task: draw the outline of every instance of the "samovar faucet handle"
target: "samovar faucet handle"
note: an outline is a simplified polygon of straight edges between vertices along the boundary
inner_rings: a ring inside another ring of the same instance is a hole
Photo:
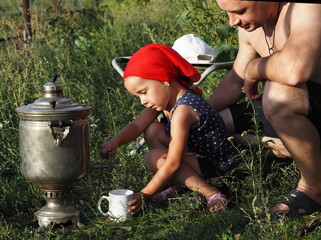
[[[57,147],[61,147],[64,140],[67,136],[69,134],[70,128],[70,127],[74,125],[74,121],[72,120],[54,120],[48,122],[48,126],[50,127],[50,131],[52,135],[54,142],[56,143]]]

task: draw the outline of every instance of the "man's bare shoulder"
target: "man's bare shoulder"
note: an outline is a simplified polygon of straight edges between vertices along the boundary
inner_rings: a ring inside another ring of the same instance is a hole
[[[321,16],[321,4],[305,3],[289,3],[284,21],[288,24],[291,29],[294,28],[302,28],[302,26],[321,26],[320,18]]]
[[[289,42],[292,47],[293,51],[295,51],[295,55],[300,57],[300,61],[303,65],[307,66],[311,66],[311,75],[308,79],[321,83],[321,61],[320,57],[321,53],[321,21],[320,23],[321,15],[321,4],[303,3],[291,3],[288,9],[287,15],[285,20],[288,21],[289,29]],[[306,72],[308,72],[308,67],[306,67]]]

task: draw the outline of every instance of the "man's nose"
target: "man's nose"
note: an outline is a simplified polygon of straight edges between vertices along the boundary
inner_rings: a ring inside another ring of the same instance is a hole
[[[233,27],[238,25],[242,22],[241,21],[238,16],[232,13],[228,13],[229,19],[229,25]]]

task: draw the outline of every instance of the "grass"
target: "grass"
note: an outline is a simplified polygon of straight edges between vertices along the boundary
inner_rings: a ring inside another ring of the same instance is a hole
[[[192,192],[183,189],[178,197],[164,203],[145,204],[143,214],[130,221],[122,223],[114,223],[99,215],[97,208],[97,202],[100,196],[115,188],[128,188],[138,192],[152,176],[145,168],[142,161],[146,148],[133,156],[128,155],[135,143],[120,148],[112,161],[122,164],[121,170],[109,172],[104,169],[93,170],[73,188],[69,203],[81,211],[82,228],[66,225],[53,227],[46,231],[40,231],[33,219],[33,213],[46,204],[38,189],[24,179],[20,173],[18,118],[15,108],[31,103],[41,96],[42,85],[50,80],[53,73],[60,74],[58,80],[65,85],[65,96],[79,103],[84,102],[93,108],[88,120],[90,127],[90,153],[91,161],[96,164],[106,164],[99,154],[99,146],[135,117],[142,109],[138,100],[129,95],[124,89],[119,75],[110,64],[114,57],[130,55],[144,45],[152,42],[156,42],[171,46],[176,39],[184,34],[195,33],[212,45],[217,44],[235,45],[235,37],[232,32],[223,39],[213,29],[226,20],[226,16],[207,0],[207,6],[203,1],[153,0],[139,4],[135,1],[125,0],[121,1],[100,1],[101,7],[100,11],[89,8],[91,1],[78,1],[77,7],[87,6],[82,13],[59,15],[32,15],[32,25],[35,32],[34,37],[26,50],[22,39],[0,43],[0,224],[0,239],[247,239],[294,239],[299,228],[314,216],[290,219],[270,215],[267,210],[283,195],[296,185],[298,177],[297,167],[293,164],[284,167],[274,162],[271,172],[263,173],[261,166],[266,159],[263,149],[243,151],[236,146],[240,167],[232,174],[223,178],[221,185],[226,189],[231,200],[229,207],[218,213],[211,214],[207,212],[203,198]],[[12,18],[3,17],[0,22],[0,38],[4,38],[20,32],[21,16]],[[226,72],[213,73],[202,85],[206,98]],[[1,1],[0,11],[19,11],[19,2],[10,1]],[[50,8],[50,1],[33,1],[32,8],[42,10]],[[321,239],[320,229],[318,228],[303,239]],[[70,6],[65,2],[64,8],[73,7],[74,1],[70,1]],[[201,26],[210,25],[205,31]],[[209,21],[209,15],[216,21]]]

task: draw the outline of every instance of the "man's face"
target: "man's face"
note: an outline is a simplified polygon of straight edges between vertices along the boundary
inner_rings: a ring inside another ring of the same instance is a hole
[[[229,24],[232,26],[238,26],[244,29],[249,32],[251,32],[260,27],[267,21],[269,15],[267,10],[271,8],[266,8],[268,3],[253,1],[229,0],[217,0],[217,4],[222,10],[226,11],[229,17]]]

